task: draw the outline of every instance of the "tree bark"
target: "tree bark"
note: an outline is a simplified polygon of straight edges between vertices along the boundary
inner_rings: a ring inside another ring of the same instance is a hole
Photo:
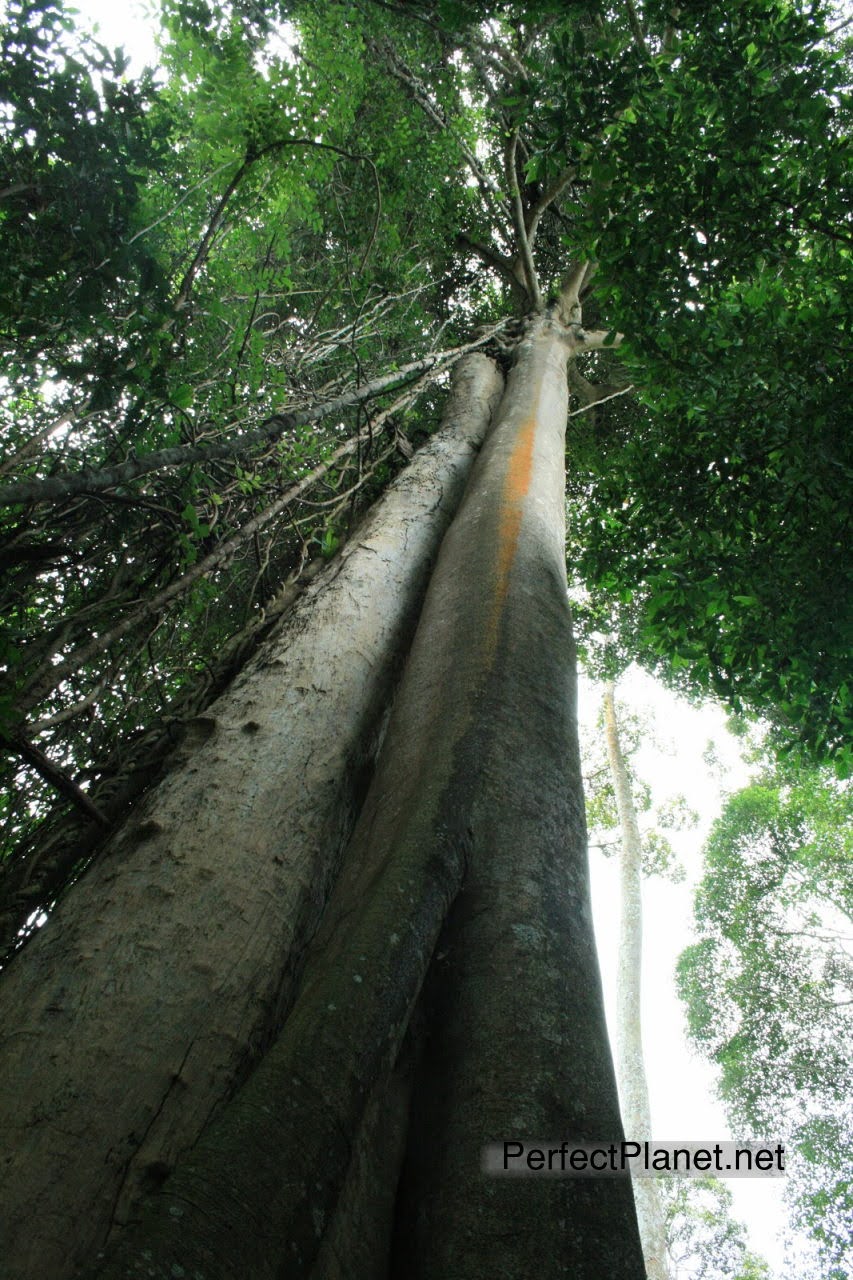
[[[440,944],[427,998],[431,1030],[415,1093],[392,1276],[397,1280],[484,1280],[496,1277],[641,1277],[644,1272],[627,1180],[499,1179],[480,1173],[483,1146],[506,1139],[611,1142],[621,1137],[613,1069],[608,1048],[589,902],[586,836],[576,723],[575,658],[566,588],[564,534],[564,438],[567,409],[566,360],[572,345],[565,330],[546,322],[535,327],[517,361],[499,414],[450,535],[459,547],[459,568],[469,605],[464,639],[477,658],[470,679],[471,726],[456,750],[456,769],[464,780],[471,841],[468,875]]]
[[[182,760],[145,800],[42,931],[10,965],[0,984],[0,1130],[5,1138],[0,1187],[5,1280],[62,1280],[125,1224],[141,1194],[160,1184],[271,1042],[284,1017],[366,785],[390,693],[414,626],[429,571],[500,393],[502,379],[491,359],[474,354],[458,367],[443,429],[415,458],[337,560],[306,593],[282,627],[206,715],[190,723]]]
[[[467,874],[464,893],[450,926],[453,967],[443,1024],[432,1029],[441,1044],[439,1080],[427,1091],[436,1128],[415,1121],[407,1186],[424,1208],[394,1274],[471,1280],[499,1276],[642,1277],[642,1261],[627,1181],[500,1183],[479,1171],[483,1143],[515,1135],[618,1141],[621,1133],[593,945],[574,707],[573,661],[563,546],[565,368],[572,338],[544,316],[535,321],[521,346],[501,410],[439,557],[371,787],[320,928],[311,946],[299,995],[276,1043],[157,1194],[140,1223],[90,1275],[100,1280],[201,1274],[207,1280],[311,1277],[368,1116],[396,1060],[447,913]],[[376,1270],[349,1270],[352,1280],[375,1280]]]
[[[642,1044],[641,999],[642,954],[641,839],[632,793],[628,768],[621,748],[613,682],[607,682],[604,694],[604,716],[607,750],[621,830],[620,867],[621,895],[617,988],[617,1032],[616,1066],[623,1121],[628,1138],[635,1142],[652,1141],[650,1107]],[[664,1213],[657,1180],[653,1178],[637,1178],[632,1183],[648,1280],[669,1280]]]

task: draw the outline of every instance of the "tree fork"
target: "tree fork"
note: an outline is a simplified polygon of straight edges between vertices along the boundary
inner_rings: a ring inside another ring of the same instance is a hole
[[[163,1178],[269,1042],[291,1000],[303,956],[356,813],[394,679],[396,662],[405,651],[438,542],[452,515],[502,384],[494,362],[478,354],[461,363],[447,410],[446,426],[407,467],[336,562],[310,587],[286,621],[221,698],[191,724],[183,762],[148,796],[40,933],[12,963],[0,981],[0,1072],[10,1084],[0,1101],[7,1156],[0,1172],[5,1280],[63,1280],[131,1214],[140,1194]]]

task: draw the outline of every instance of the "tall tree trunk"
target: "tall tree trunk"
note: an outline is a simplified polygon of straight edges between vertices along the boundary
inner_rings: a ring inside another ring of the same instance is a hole
[[[650,1107],[642,1044],[641,1000],[642,948],[642,910],[641,889],[642,867],[641,839],[627,765],[621,748],[613,682],[607,682],[604,694],[604,716],[607,750],[621,830],[620,868],[621,904],[618,954],[616,1064],[623,1123],[629,1140],[640,1142],[652,1140]],[[648,1280],[669,1280],[666,1243],[665,1216],[656,1178],[636,1178],[632,1182]]]
[[[459,621],[459,633],[472,657],[466,692],[471,725],[455,747],[455,768],[471,834],[468,873],[440,944],[427,996],[431,1028],[415,1092],[393,1275],[396,1280],[490,1280],[494,1277],[640,1278],[642,1262],[629,1186],[625,1179],[501,1179],[482,1175],[479,1158],[485,1144],[506,1139],[610,1143],[622,1138],[591,921],[583,796],[577,738],[575,656],[566,586],[564,537],[566,361],[572,350],[565,330],[544,323],[528,337],[451,533],[468,608]]]
[[[201,1274],[208,1280],[310,1277],[350,1171],[350,1154],[370,1160],[370,1109],[394,1066],[451,903],[466,886],[449,928],[448,999],[431,1029],[439,1046],[440,1078],[424,1087],[409,1144],[411,1156],[403,1197],[425,1205],[414,1239],[397,1255],[396,1274],[473,1280],[498,1276],[641,1277],[642,1263],[629,1187],[624,1180],[500,1182],[479,1171],[485,1141],[537,1136],[613,1141],[621,1135],[593,944],[587,885],[584,819],[574,712],[573,656],[565,577],[563,527],[567,330],[541,316],[521,344],[495,429],[481,454],[458,516],[445,538],[367,799],[306,964],[300,993],[275,1044],[150,1203],[142,1221],[91,1274],[102,1280]],[[376,1280],[372,1265],[347,1273],[355,1280]]]
[[[3,974],[0,984],[0,1127],[4,1147],[0,1171],[0,1232],[5,1280],[62,1280],[121,1228],[142,1194],[159,1184],[267,1048],[281,1024],[367,784],[390,693],[411,636],[432,564],[501,391],[502,378],[492,361],[476,353],[459,365],[442,431],[419,453],[336,560],[306,593],[282,627],[206,715],[191,723],[183,760],[142,804],[41,932]]]

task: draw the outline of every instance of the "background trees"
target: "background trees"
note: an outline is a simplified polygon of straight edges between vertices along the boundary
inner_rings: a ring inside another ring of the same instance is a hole
[[[732,1196],[727,1186],[717,1178],[664,1180],[662,1187],[670,1261],[674,1280],[755,1280],[765,1280],[769,1273],[766,1263],[747,1248],[742,1227],[732,1215]]]
[[[742,1133],[783,1135],[795,1154],[792,1195],[800,1224],[819,1244],[828,1277],[845,1276],[850,1266],[851,1213],[851,989],[851,796],[825,770],[779,771],[770,767],[756,783],[732,796],[713,829],[706,851],[706,872],[696,897],[697,942],[685,951],[679,965],[680,990],[688,1008],[691,1036],[721,1071],[721,1091],[734,1123]]]

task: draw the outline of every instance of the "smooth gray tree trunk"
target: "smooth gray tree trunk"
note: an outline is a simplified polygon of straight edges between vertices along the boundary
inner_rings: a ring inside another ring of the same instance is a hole
[[[266,1050],[282,1022],[366,788],[391,693],[413,631],[434,559],[500,394],[503,379],[492,361],[476,353],[459,364],[442,431],[429,442],[224,696],[188,727],[187,745],[167,778],[143,802],[41,932],[0,976],[0,1128],[0,1269],[5,1280],[63,1280],[122,1228],[141,1196],[158,1186]]]
[[[460,621],[460,642],[476,655],[466,684],[470,724],[454,751],[471,837],[466,880],[441,939],[425,997],[429,1028],[421,1070],[416,1081],[392,1275],[395,1280],[490,1280],[513,1277],[640,1280],[643,1268],[628,1180],[485,1176],[479,1166],[484,1145],[509,1139],[549,1143],[619,1142],[621,1129],[592,929],[583,798],[577,738],[575,656],[566,586],[564,524],[567,331],[545,322],[534,328],[520,351],[499,413],[446,544],[453,538],[469,607]]]
[[[87,1276],[103,1280],[184,1275],[213,1280],[325,1277],[341,1255],[336,1213],[352,1194],[351,1216],[393,1187],[399,1142],[381,1151],[382,1115],[400,1132],[393,1076],[416,1009],[431,961],[447,994],[423,1003],[427,1042],[407,1142],[407,1167],[396,1208],[401,1231],[391,1274],[473,1280],[505,1276],[641,1279],[642,1261],[628,1180],[498,1182],[480,1171],[483,1143],[510,1137],[617,1141],[621,1134],[593,943],[574,707],[574,666],[563,550],[563,460],[569,332],[542,316],[522,343],[499,414],[439,557],[370,789],[306,964],[298,996],[279,1036],[244,1085],[150,1201],[141,1221]],[[350,1280],[378,1280],[383,1264],[372,1248],[348,1261]]]

